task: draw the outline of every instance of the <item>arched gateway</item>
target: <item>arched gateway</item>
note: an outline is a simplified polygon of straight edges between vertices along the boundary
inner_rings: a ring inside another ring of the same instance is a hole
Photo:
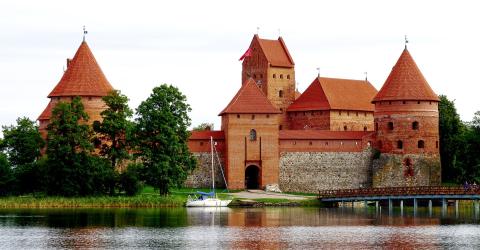
[[[253,165],[249,165],[245,170],[245,183],[246,189],[256,189],[260,188],[260,182],[259,184],[260,178],[260,170],[258,166]]]

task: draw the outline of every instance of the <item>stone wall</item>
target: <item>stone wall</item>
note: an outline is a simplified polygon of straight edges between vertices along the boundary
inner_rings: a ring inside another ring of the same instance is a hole
[[[280,170],[279,183],[281,191],[315,193],[319,190],[371,187],[371,168],[372,150],[367,150],[362,152],[282,152],[280,159]]]
[[[185,182],[185,187],[196,188],[211,188],[212,184],[211,155],[210,152],[203,152],[199,153],[192,153],[197,159],[197,166],[195,170],[188,176]],[[215,183],[215,187],[224,188],[225,184],[220,167],[218,164],[217,159],[214,159]],[[224,165],[224,159],[223,155],[219,153],[219,156],[221,163],[223,169]],[[225,169],[222,170],[225,171]]]
[[[373,187],[384,187],[407,186],[432,186],[441,185],[441,165],[439,156],[433,155],[429,155],[407,154],[403,155],[382,153],[377,159],[373,160],[373,165],[372,170],[373,174],[372,183]],[[411,163],[407,163],[408,160]]]

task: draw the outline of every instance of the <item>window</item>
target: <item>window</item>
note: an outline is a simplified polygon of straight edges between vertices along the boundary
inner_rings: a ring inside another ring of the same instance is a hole
[[[200,142],[200,146],[203,146],[205,144],[202,142]]]
[[[309,145],[312,145],[312,141],[309,141]]]
[[[307,115],[306,114],[305,110],[303,113],[303,116]]]
[[[359,113],[357,112],[356,112],[356,113],[357,118]]]
[[[311,116],[314,116],[315,114],[313,110],[311,113]]]
[[[389,130],[393,130],[394,128],[393,122],[388,122],[388,128]]]
[[[281,125],[279,125],[279,130],[282,130],[283,126]]]
[[[88,100],[91,101],[92,99],[92,97],[88,97]]]
[[[417,104],[420,104],[420,101],[417,101]]]
[[[425,146],[425,142],[423,140],[419,140],[418,143],[418,148],[424,148]]]
[[[347,126],[345,126],[343,127],[344,131],[347,131]]]
[[[257,136],[256,131],[255,129],[251,129],[250,132],[250,141],[255,141]]]
[[[240,118],[240,114],[237,114],[237,118]]]
[[[339,111],[339,116],[341,116],[341,111]]]
[[[397,148],[399,149],[403,149],[403,142],[400,140],[398,140],[397,143]]]
[[[283,97],[283,90],[280,90],[279,93],[279,97]]]
[[[349,116],[349,111],[347,111],[347,116]]]
[[[414,130],[418,130],[419,128],[419,123],[416,121],[415,120],[412,124],[412,129]]]
[[[287,78],[288,79],[290,79],[290,75],[288,73]]]
[[[280,74],[280,79],[283,79],[283,74]]]
[[[283,112],[283,108],[280,108],[280,111]]]
[[[325,145],[328,146],[328,142],[329,141],[325,142]]]
[[[401,102],[404,104],[406,104],[406,101]]]
[[[251,118],[253,121],[255,119],[255,115],[252,115]]]
[[[271,116],[268,114],[267,113],[266,118],[269,118]]]
[[[364,126],[363,130],[366,131],[367,131],[367,126]]]
[[[393,104],[391,103],[393,102],[389,101],[389,105]]]
[[[276,78],[276,74],[273,74],[273,78]]]

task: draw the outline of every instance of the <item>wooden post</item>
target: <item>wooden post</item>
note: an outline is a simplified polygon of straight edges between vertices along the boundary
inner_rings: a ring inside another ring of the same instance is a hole
[[[459,215],[459,200],[455,200],[455,215],[457,219]]]
[[[432,214],[432,200],[429,200],[428,205],[429,211],[429,215],[431,218]]]
[[[376,213],[378,213],[379,207],[379,201],[377,201],[379,200],[375,201],[376,211]]]
[[[403,217],[403,209],[404,205],[403,200],[400,200],[400,206],[401,214]]]
[[[388,199],[388,203],[389,215],[391,215],[393,210],[393,203],[392,199]]]
[[[414,198],[413,201],[414,205],[413,203],[414,207],[414,216],[416,216],[417,212],[418,205],[417,198]]]
[[[447,211],[447,202],[445,198],[442,198],[442,216],[445,216]]]

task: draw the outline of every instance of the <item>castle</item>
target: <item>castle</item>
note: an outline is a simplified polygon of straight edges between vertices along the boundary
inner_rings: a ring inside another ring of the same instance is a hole
[[[226,180],[230,189],[263,188],[269,184],[278,184],[283,191],[314,192],[323,189],[398,186],[416,186],[439,185],[441,181],[441,171],[439,151],[438,112],[438,98],[426,81],[406,47],[379,92],[366,80],[356,80],[316,77],[308,88],[301,94],[295,89],[295,64],[282,38],[267,40],[254,35],[251,44],[243,57],[242,70],[242,85],[230,102],[220,113],[222,125],[219,131],[192,131],[188,144],[190,151],[198,158],[198,168],[187,178],[186,185],[193,187],[208,187],[211,183],[210,137],[213,138],[223,166]],[[113,89],[101,70],[87,44],[84,40],[72,60],[67,59],[67,68],[61,80],[49,95],[50,102],[38,119],[42,135],[46,138],[46,130],[53,107],[60,101],[69,101],[76,96],[80,96],[91,122],[101,119],[100,112],[106,107],[101,98]],[[218,187],[224,185],[220,170],[215,173]]]
[[[426,81],[406,47],[379,92],[366,80],[353,80],[316,77],[308,88],[301,94],[295,90],[295,64],[281,36],[276,40],[262,39],[255,34],[243,58],[242,71],[242,85],[230,102],[220,113],[222,125],[220,131],[193,131],[188,146],[199,160],[199,166],[186,182],[191,186],[207,186],[210,181],[208,168],[210,161],[208,156],[210,149],[209,138],[213,137],[217,144],[216,149],[221,153],[227,182],[230,189],[263,188],[269,184],[279,184],[282,191],[315,192],[322,189],[399,186],[419,186],[438,185],[442,182],[439,149],[438,106],[439,99]],[[223,180],[220,175],[216,180]]]

